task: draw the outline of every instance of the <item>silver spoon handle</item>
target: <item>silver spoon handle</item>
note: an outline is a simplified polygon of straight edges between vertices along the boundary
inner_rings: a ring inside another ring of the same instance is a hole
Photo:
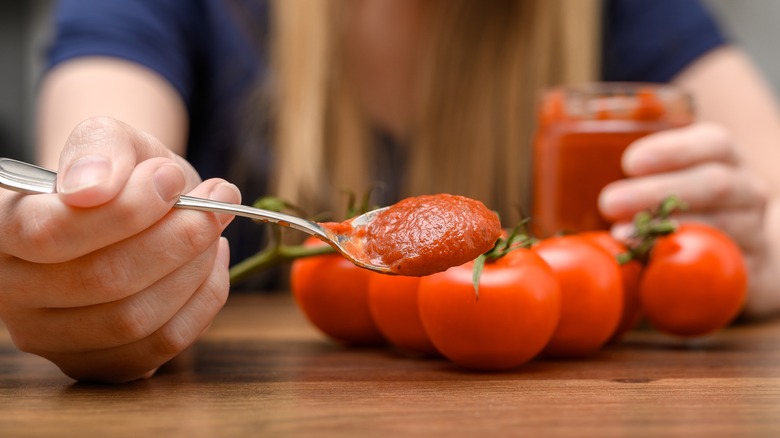
[[[314,222],[286,214],[243,205],[227,203],[201,198],[184,195],[182,195],[173,207],[188,209],[220,213],[227,213],[265,222],[275,223],[279,225],[296,229],[312,235],[328,238],[324,230],[321,226]]]
[[[265,222],[270,222],[302,231],[309,234],[324,238],[328,238],[323,228],[317,223],[286,214],[247,206],[182,195],[173,207],[232,214]],[[57,172],[31,164],[7,158],[0,158],[0,187],[27,194],[37,194],[56,193]]]
[[[55,193],[57,176],[56,172],[31,164],[7,158],[0,158],[0,187],[23,193],[34,194],[39,193]]]

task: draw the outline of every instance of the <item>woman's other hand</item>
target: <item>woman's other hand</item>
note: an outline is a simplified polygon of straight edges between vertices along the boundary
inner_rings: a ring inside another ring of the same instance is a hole
[[[599,201],[601,211],[609,219],[616,222],[614,233],[625,236],[629,232],[631,220],[637,212],[657,207],[662,199],[670,195],[677,195],[688,207],[675,217],[681,221],[693,220],[708,223],[728,233],[743,249],[751,276],[751,292],[755,296],[767,296],[756,288],[762,283],[756,280],[767,275],[766,271],[771,268],[771,244],[766,234],[765,219],[771,197],[768,184],[745,165],[733,138],[725,129],[713,123],[699,122],[687,127],[656,133],[637,140],[624,153],[622,165],[627,178],[610,184],[602,191]]]
[[[767,199],[767,192],[763,182],[742,166],[732,139],[725,130],[711,123],[698,123],[684,128],[660,132],[638,140],[627,149],[623,157],[623,169],[628,178],[608,185],[602,192],[599,200],[602,213],[612,221],[629,222],[637,212],[657,207],[663,198],[670,195],[677,195],[688,205],[687,210],[680,216],[680,220],[691,219],[707,222],[727,232],[748,252],[758,249],[763,245],[762,227]]]

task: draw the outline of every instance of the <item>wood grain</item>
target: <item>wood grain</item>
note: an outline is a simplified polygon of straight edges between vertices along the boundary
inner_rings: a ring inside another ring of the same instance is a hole
[[[176,436],[199,437],[224,436],[550,436],[769,436],[780,436],[780,321],[736,326],[705,339],[686,343],[648,330],[632,332],[624,342],[610,346],[588,360],[568,361],[538,360],[510,372],[478,373],[464,371],[439,358],[412,358],[386,347],[351,349],[326,340],[305,321],[288,295],[234,295],[204,338],[153,379],[117,386],[75,384],[47,361],[15,350],[5,329],[0,326],[0,436]]]

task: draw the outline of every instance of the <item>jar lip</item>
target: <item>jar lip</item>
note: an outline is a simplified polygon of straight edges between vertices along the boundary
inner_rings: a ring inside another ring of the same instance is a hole
[[[672,84],[635,82],[592,82],[577,84],[566,84],[548,89],[541,97],[540,110],[548,121],[556,119],[563,120],[639,120],[649,121],[670,118],[690,119],[694,112],[692,95],[687,91]]]
[[[673,84],[667,83],[643,82],[613,81],[615,82],[604,81],[600,82],[587,82],[568,84],[563,84],[552,88],[551,91],[556,90],[573,93],[586,93],[605,94],[609,95],[616,94],[629,94],[646,93],[651,92],[657,94],[673,93],[680,95],[687,95],[689,92]]]

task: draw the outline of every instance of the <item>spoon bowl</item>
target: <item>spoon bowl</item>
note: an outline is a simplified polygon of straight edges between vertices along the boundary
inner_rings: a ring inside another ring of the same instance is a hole
[[[385,265],[375,258],[369,258],[362,250],[363,246],[361,241],[363,234],[359,231],[368,226],[378,213],[387,208],[377,209],[356,217],[338,227],[323,226],[322,224],[287,214],[241,205],[182,195],[173,207],[179,208],[230,214],[295,229],[314,236],[324,241],[357,266],[381,273],[392,273],[390,266]],[[7,158],[0,158],[0,187],[26,194],[49,194],[56,193],[57,172],[28,163]]]

